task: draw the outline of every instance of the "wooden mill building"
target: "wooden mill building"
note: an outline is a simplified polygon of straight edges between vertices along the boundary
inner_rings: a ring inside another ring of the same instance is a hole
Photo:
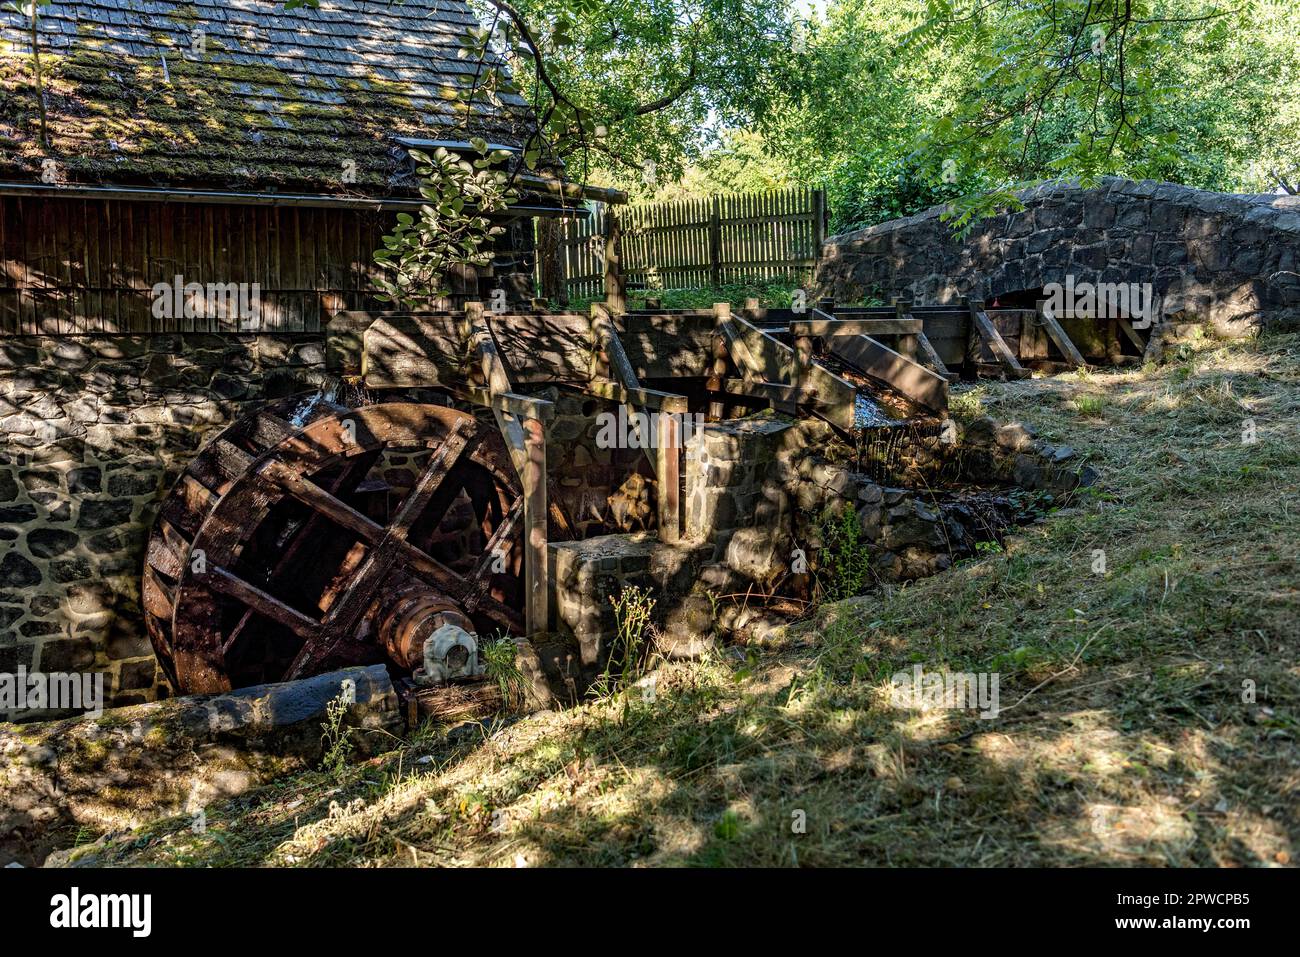
[[[371,255],[399,211],[418,209],[418,193],[407,146],[464,143],[472,134],[509,148],[521,145],[528,114],[521,98],[506,93],[498,106],[477,105],[468,123],[456,111],[455,93],[477,64],[458,55],[461,34],[478,23],[462,0],[420,0],[397,4],[333,0],[287,12],[273,0],[97,0],[53,3],[39,8],[36,35],[42,77],[37,88],[29,18],[7,7],[0,15],[0,241],[5,268],[0,276],[0,334],[172,331],[152,313],[149,292],[158,282],[258,283],[266,330],[317,330],[333,312],[369,304]],[[524,194],[486,285],[503,276],[512,298],[531,296],[532,215],[547,212],[555,200]],[[224,330],[223,322],[200,322],[182,328]]]

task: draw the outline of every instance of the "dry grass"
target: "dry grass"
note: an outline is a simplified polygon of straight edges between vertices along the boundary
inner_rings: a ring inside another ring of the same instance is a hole
[[[1007,549],[908,588],[828,606],[743,662],[731,655],[662,672],[655,700],[613,699],[455,737],[433,728],[408,747],[356,769],[341,788],[313,774],[208,810],[208,833],[192,835],[183,820],[164,821],[116,845],[106,858],[130,864],[459,865],[1264,865],[1289,863],[1296,855],[1300,782],[1296,494],[1300,486],[1300,336],[1253,343],[1201,344],[1159,368],[982,385],[958,404],[1032,425],[1049,441],[1069,443],[1103,474],[1097,491],[1007,541]],[[919,712],[893,708],[886,693],[889,676],[915,663],[928,670],[998,671],[1003,715],[989,721],[959,710]],[[1242,443],[1243,419],[1255,421],[1256,442]],[[1106,573],[1092,572],[1096,549],[1106,551]],[[1244,681],[1255,683],[1256,703],[1243,702]]]

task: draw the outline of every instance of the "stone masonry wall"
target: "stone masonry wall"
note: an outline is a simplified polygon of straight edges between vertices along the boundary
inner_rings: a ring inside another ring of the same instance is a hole
[[[1300,197],[1226,195],[1165,183],[1108,178],[1098,187],[1086,190],[1067,183],[1049,183],[1018,194],[1025,208],[980,220],[964,239],[955,238],[951,225],[941,220],[942,207],[830,238],[824,245],[816,276],[818,294],[849,304],[870,297],[911,296],[917,304],[950,304],[964,295],[991,301],[999,295],[1038,289],[1072,275],[1077,283],[1152,283],[1156,326],[1209,323],[1221,334],[1239,334],[1267,324],[1300,324]]]
[[[649,534],[616,534],[550,545],[556,632],[576,642],[576,662],[588,682],[607,664],[617,625],[610,599],[631,585],[648,590],[655,603],[652,621],[659,652],[670,657],[697,655],[722,635],[744,633],[754,638],[777,623],[746,603],[725,600],[753,588],[761,595],[776,586],[785,589],[808,591],[808,575],[817,570],[826,516],[853,509],[876,581],[894,582],[932,575],[969,556],[1000,520],[996,491],[988,501],[937,495],[924,483],[915,488],[886,485],[825,458],[833,436],[825,422],[759,415],[705,425],[686,445],[684,541],[665,545]],[[962,480],[1054,493],[1066,492],[1090,477],[1067,463],[1073,453],[1039,443],[1024,427],[980,420],[967,427],[953,446],[917,444],[937,474],[946,458],[964,462]],[[809,571],[795,572],[796,548],[803,552]]]
[[[44,672],[106,672],[105,693],[110,705],[134,704],[167,695],[143,626],[139,603],[139,583],[147,534],[161,497],[208,435],[238,417],[246,404],[318,387],[323,380],[324,350],[320,334],[250,335],[164,334],[0,338],[0,672],[13,674],[18,666]],[[0,719],[45,717],[49,714],[0,715]]]

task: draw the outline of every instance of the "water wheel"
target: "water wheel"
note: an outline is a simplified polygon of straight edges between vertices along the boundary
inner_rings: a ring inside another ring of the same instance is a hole
[[[141,589],[146,625],[157,656],[178,692],[203,693],[312,675],[347,665],[386,661],[404,670],[419,664],[423,638],[448,620],[485,634],[522,631],[522,493],[497,427],[449,407],[412,401],[380,402],[353,409],[314,396],[278,400],[235,422],[204,446],[167,495],[151,533]]]

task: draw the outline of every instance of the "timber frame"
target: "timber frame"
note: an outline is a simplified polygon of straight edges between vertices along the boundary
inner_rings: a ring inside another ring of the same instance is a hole
[[[660,441],[643,450],[657,483],[657,533],[663,543],[682,538],[683,445],[679,418],[701,408],[713,422],[745,409],[768,408],[791,415],[815,415],[845,434],[857,429],[859,386],[834,370],[848,368],[934,415],[946,415],[950,382],[991,372],[1009,378],[1027,378],[1031,366],[1052,365],[1047,343],[1055,344],[1067,368],[1086,362],[1059,322],[1044,310],[987,309],[978,299],[947,306],[920,307],[903,298],[886,307],[837,309],[829,300],[803,310],[763,308],[750,299],[740,311],[723,302],[705,310],[664,310],[652,299],[645,309],[628,310],[617,268],[618,234],[610,236],[606,302],[592,304],[588,314],[546,311],[541,300],[526,312],[491,312],[477,301],[456,312],[343,312],[327,326],[327,367],[334,375],[358,378],[368,389],[440,388],[464,402],[491,410],[523,490],[521,513],[510,518],[524,527],[525,619],[528,634],[546,631],[549,611],[547,519],[563,513],[548,502],[546,428],[556,413],[552,402],[528,393],[552,385],[625,406],[657,421]],[[681,393],[653,386],[678,383]]]

